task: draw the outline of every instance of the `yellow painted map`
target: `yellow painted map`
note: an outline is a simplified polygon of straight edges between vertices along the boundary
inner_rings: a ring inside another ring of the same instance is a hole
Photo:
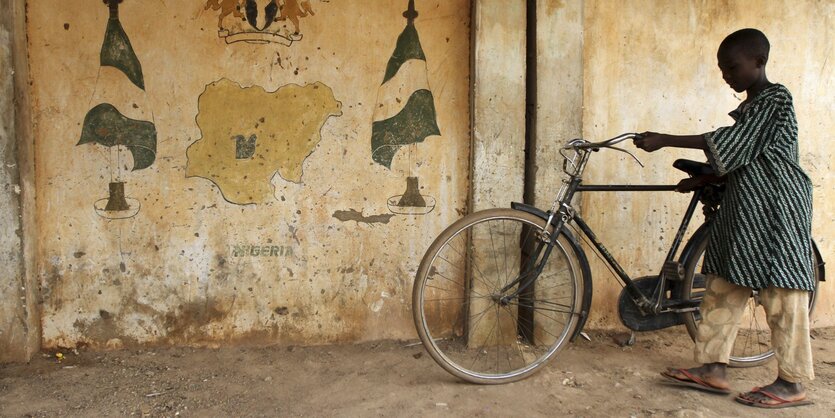
[[[319,82],[302,86],[292,84],[283,86],[271,93],[258,86],[244,87],[225,78],[208,85],[198,100],[198,114],[196,120],[203,136],[188,147],[186,176],[207,178],[217,185],[226,200],[238,204],[264,203],[275,198],[271,181],[276,173],[285,180],[298,183],[302,180],[304,161],[313,151],[321,139],[321,129],[330,116],[341,116],[341,103],[336,100],[331,88]]]

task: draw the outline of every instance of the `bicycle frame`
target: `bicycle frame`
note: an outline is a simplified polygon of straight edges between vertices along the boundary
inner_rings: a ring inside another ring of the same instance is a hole
[[[659,275],[659,284],[652,301],[635,286],[633,279],[629,276],[615,258],[597,237],[589,226],[580,215],[575,214],[572,219],[583,233],[587,237],[609,265],[615,272],[619,280],[626,286],[627,290],[638,306],[647,313],[663,313],[664,293],[657,290],[664,289],[668,278],[663,268]],[[701,196],[703,190],[696,190],[693,195],[677,231],[675,238],[664,260],[665,266],[674,261]],[[612,191],[629,192],[656,191],[674,191],[676,186],[659,185],[655,186],[601,185],[578,185],[576,192]],[[689,307],[675,310],[681,312],[693,309]]]
[[[555,232],[548,239],[549,244],[539,264],[532,275],[538,275],[542,270],[561,228],[573,220],[586,237],[591,241],[595,248],[613,270],[641,311],[646,314],[658,314],[671,311],[680,312],[692,311],[698,309],[696,304],[691,304],[681,301],[674,306],[665,306],[668,268],[672,267],[681,273],[681,265],[674,260],[683,240],[697,206],[704,192],[704,188],[695,190],[680,224],[672,244],[664,260],[664,267],[659,274],[659,283],[653,294],[648,297],[635,285],[634,281],[625,271],[617,260],[602,243],[590,227],[570,204],[576,192],[632,192],[675,191],[676,185],[582,185],[582,175],[588,162],[591,153],[605,147],[628,152],[610,145],[627,139],[635,138],[638,134],[625,134],[602,143],[592,144],[582,140],[573,140],[560,151],[564,158],[563,171],[568,175],[551,208],[546,225],[553,224]],[[525,279],[521,277],[507,288],[520,282],[520,289],[512,297],[524,290]],[[566,150],[572,150],[574,155],[566,155]]]

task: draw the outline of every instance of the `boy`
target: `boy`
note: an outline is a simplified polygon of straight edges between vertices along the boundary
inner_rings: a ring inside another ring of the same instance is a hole
[[[703,149],[718,176],[726,176],[727,188],[711,229],[703,270],[707,277],[706,293],[701,306],[702,317],[696,341],[695,358],[702,366],[690,369],[669,369],[661,374],[673,383],[719,393],[730,393],[726,370],[741,315],[753,289],[759,289],[760,300],[766,311],[778,365],[778,377],[772,384],[737,395],[737,402],[756,407],[777,408],[809,404],[802,383],[814,379],[809,332],[808,291],[815,289],[811,260],[811,181],[798,164],[797,126],[791,95],[784,86],[769,82],[765,71],[770,46],[764,34],[756,29],[742,29],[727,36],[718,49],[718,64],[724,79],[735,92],[747,92],[747,99],[731,114],[736,124],[702,135],[677,136],[648,132],[633,141],[636,146],[650,152],[666,147]],[[697,177],[680,181],[678,190],[683,192],[712,179]]]

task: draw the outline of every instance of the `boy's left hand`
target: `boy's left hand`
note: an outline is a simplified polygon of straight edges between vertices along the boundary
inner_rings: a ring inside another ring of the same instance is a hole
[[[648,152],[652,152],[664,147],[666,145],[664,141],[664,134],[653,132],[646,131],[640,134],[641,135],[633,140],[633,144],[637,147],[643,150]]]

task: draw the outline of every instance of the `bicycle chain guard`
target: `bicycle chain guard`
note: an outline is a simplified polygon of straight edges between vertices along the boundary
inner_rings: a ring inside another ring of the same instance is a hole
[[[618,309],[620,318],[623,324],[628,328],[635,331],[649,331],[662,329],[683,324],[684,322],[680,314],[672,312],[644,315],[635,303],[625,288],[621,292],[619,298]],[[658,284],[659,276],[646,276],[634,280],[634,283],[640,291],[649,297],[651,297]]]

